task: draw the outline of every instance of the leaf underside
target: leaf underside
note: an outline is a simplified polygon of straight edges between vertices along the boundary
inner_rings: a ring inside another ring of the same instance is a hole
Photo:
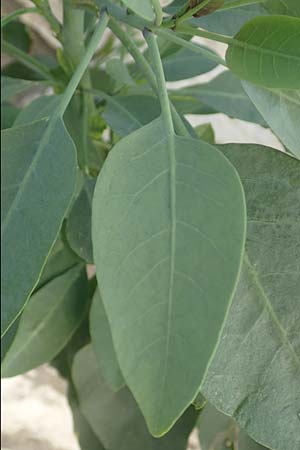
[[[172,148],[168,147],[162,122],[158,119],[124,139],[111,151],[97,182],[93,203],[92,234],[95,260],[100,291],[111,327],[114,344],[123,375],[143,412],[150,430],[156,436],[161,435],[169,429],[195,397],[215,346],[238,275],[243,247],[245,228],[245,210],[243,194],[239,180],[233,168],[214,147],[200,141],[175,136]]]

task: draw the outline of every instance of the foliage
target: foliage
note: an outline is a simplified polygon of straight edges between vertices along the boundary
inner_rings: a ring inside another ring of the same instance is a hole
[[[2,376],[14,376],[50,361],[69,382],[69,400],[80,445],[83,450],[185,449],[190,432],[197,427],[203,450],[248,449],[294,450],[300,447],[299,419],[300,353],[299,329],[300,193],[300,12],[297,0],[175,0],[164,7],[159,0],[64,0],[62,25],[57,21],[47,0],[35,0],[32,7],[20,9],[1,19],[3,51],[14,59],[1,73],[2,183],[1,237],[3,262],[1,338]],[[282,141],[284,152],[248,143],[218,145],[208,116],[218,112],[268,128]],[[23,13],[43,14],[61,45],[55,59],[31,53],[33,36],[21,22]],[[219,66],[224,68],[208,82],[193,82],[189,88],[171,84],[209,72]],[[225,60],[208,46],[191,39],[195,36],[223,43],[227,49]],[[185,114],[206,115],[206,122],[194,129],[186,119]],[[96,278],[88,279],[90,270],[96,270]],[[19,99],[28,98],[26,106]],[[30,94],[39,91],[38,99]]]

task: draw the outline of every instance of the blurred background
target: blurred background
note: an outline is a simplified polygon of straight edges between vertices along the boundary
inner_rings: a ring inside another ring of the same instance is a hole
[[[52,367],[43,366],[24,375],[2,380],[2,404],[3,408],[2,419],[2,450],[80,450],[73,431],[71,414],[66,397],[66,384]],[[217,143],[239,142],[258,143],[282,149],[281,145],[274,135],[268,130],[257,125],[230,118],[221,114],[215,114],[207,116],[187,116],[192,124],[211,123],[214,129]],[[29,30],[32,41],[31,53],[35,54],[44,53],[55,56],[55,51],[59,44],[52,34],[46,22],[39,16],[35,14],[26,14],[19,19],[24,22]],[[182,87],[210,80],[224,69],[217,68],[210,72],[190,80],[174,83],[169,83],[170,87]],[[33,6],[29,0],[1,0],[1,16],[23,6]],[[212,43],[203,39],[196,39],[214,49],[224,57],[225,45],[217,43]],[[50,0],[54,14],[61,20],[61,0]],[[195,431],[190,438],[189,450],[199,450],[197,435]],[[6,55],[2,55],[1,64],[3,66],[12,60]],[[19,102],[28,103],[32,98],[20,97]]]

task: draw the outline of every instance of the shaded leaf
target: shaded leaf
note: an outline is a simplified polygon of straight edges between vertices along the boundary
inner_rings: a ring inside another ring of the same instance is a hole
[[[74,360],[72,375],[75,387],[79,400],[80,407],[95,433],[103,443],[105,447],[111,450],[139,450],[142,448],[145,450],[186,450],[187,439],[196,421],[197,414],[191,406],[169,434],[160,439],[153,438],[149,433],[142,415],[129,390],[125,387],[116,393],[110,390],[104,382],[100,371],[97,365],[91,346],[87,346],[78,352]]]
[[[1,251],[4,263],[1,277],[2,301],[1,334],[6,332],[21,311],[37,283],[52,246],[56,239],[74,190],[76,174],[76,164],[74,144],[67,133],[60,118],[50,121],[44,120],[2,131],[2,209],[1,214],[2,234],[1,239],[2,247]]]
[[[242,430],[237,425],[230,417],[226,416],[214,408],[212,405],[208,404],[204,409],[204,410],[201,414],[197,425],[199,432],[201,448],[203,450],[227,450],[233,448],[239,448],[242,450],[267,450],[267,449],[254,441]]]
[[[266,89],[255,86],[247,82],[243,82],[244,88],[250,98],[262,115],[272,130],[287,148],[300,159],[300,130],[299,126],[300,120],[300,90],[292,90]]]
[[[93,263],[93,253],[91,237],[91,206],[96,180],[87,178],[79,195],[76,199],[68,216],[66,228],[66,235],[69,243],[74,252],[81,258],[89,263]]]
[[[209,0],[208,2],[205,0],[190,0],[189,3],[190,8],[194,8],[195,6],[199,5],[205,1],[207,3],[193,16],[195,17],[199,17],[204,16],[210,14],[214,12],[218,9],[224,4],[224,0]]]
[[[120,370],[119,365],[113,344],[110,327],[110,326],[98,288],[94,295],[92,305],[90,312],[90,331],[93,349],[99,366],[106,384],[114,391],[118,391],[125,384],[123,376]]]
[[[29,52],[31,44],[31,39],[25,25],[21,21],[16,20],[7,24],[1,31],[2,38],[6,41],[25,52]]]
[[[189,100],[194,107],[190,112],[187,108],[185,111],[194,114],[202,114],[203,104],[205,104],[216,112],[221,112],[231,117],[256,123],[263,125],[266,125],[265,121],[249,99],[243,88],[239,79],[233,75],[230,71],[227,71],[222,73],[207,83],[200,84],[174,91],[174,95],[176,99],[185,98]],[[180,109],[180,104],[178,101],[178,105]],[[199,102],[199,110],[197,107]]]
[[[300,216],[299,212],[300,186],[299,179],[300,161],[281,152],[257,145],[239,144],[230,144],[222,147],[224,153],[236,167],[241,177],[246,195],[248,215],[246,257],[240,279],[219,346],[207,374],[202,391],[205,397],[220,410],[233,417],[242,428],[254,439],[267,447],[277,449],[294,450],[300,446],[299,422],[300,386],[300,340],[299,332],[300,312],[299,303],[300,281],[299,269],[300,253]]]
[[[172,146],[168,146],[164,124],[158,119],[121,140],[110,153],[98,178],[93,201],[92,232],[94,254],[100,291],[112,330],[113,340],[122,373],[143,412],[150,430],[156,436],[166,433],[195,397],[211,355],[217,342],[219,332],[236,283],[243,249],[245,228],[245,210],[243,193],[236,172],[223,156],[212,146],[203,142],[174,135]]]
[[[20,111],[19,109],[12,105],[8,103],[3,103],[1,106],[1,130],[4,129],[12,127],[13,124]]]
[[[269,0],[263,3],[264,8],[270,13],[273,14],[283,15],[294,16],[299,18],[300,16],[300,5],[299,0]]]
[[[103,117],[108,124],[118,135],[122,137],[127,135],[150,122],[160,115],[160,107],[157,99],[151,96],[132,95],[130,96],[117,96],[111,97],[106,106],[103,115]]]
[[[1,76],[1,102],[4,102],[10,99],[16,95],[25,92],[35,86],[39,84],[36,82],[3,76]]]
[[[130,85],[134,83],[129,72],[127,65],[120,59],[112,59],[107,62],[106,67],[107,72],[115,81],[115,90],[118,90],[125,86],[126,86]]]
[[[263,16],[257,17],[247,22],[235,36],[233,40],[229,45],[226,54],[226,61],[229,67],[235,74],[241,78],[266,87],[275,88],[300,89],[300,48],[299,44],[300,30],[300,19],[294,17],[280,16]]]
[[[195,130],[198,136],[199,137],[203,140],[211,144],[214,144],[215,142],[215,137],[214,130],[211,124],[209,123],[205,123],[207,124],[202,124],[196,127]]]
[[[213,61],[190,50],[185,48],[181,48],[180,50],[168,56],[163,59],[163,65],[166,81],[176,81],[191,78],[207,72],[213,69],[217,64]],[[206,50],[210,51],[207,47],[201,46]],[[213,51],[210,52],[214,53]]]
[[[41,96],[34,100],[25,107],[19,114],[15,121],[14,126],[18,126],[28,124],[42,119],[49,118],[53,113],[57,107],[61,99],[61,96],[56,96],[50,95],[52,96]]]
[[[86,306],[85,300],[87,293],[87,279],[85,269],[82,265],[78,265],[51,281],[39,290],[31,297],[22,314],[16,335],[12,345],[7,353],[2,365],[2,377],[10,377],[23,373],[36,367],[50,360],[57,355],[78,327],[82,319]]]
[[[152,7],[152,3],[151,0],[122,0],[123,3],[131,10],[136,14],[143,18],[144,19],[151,22],[155,19],[155,15]]]

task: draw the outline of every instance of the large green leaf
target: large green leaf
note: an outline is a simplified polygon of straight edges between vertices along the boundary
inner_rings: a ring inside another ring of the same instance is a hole
[[[76,266],[47,284],[31,297],[22,314],[16,335],[12,344],[4,359],[2,366],[2,377],[9,377],[14,376],[32,369],[50,360],[57,355],[78,327],[82,319],[86,306],[85,300],[87,295],[87,280],[85,268],[81,265]]]
[[[122,137],[127,135],[158,117],[160,113],[160,108],[157,99],[151,96],[139,95],[119,96],[110,97],[104,110],[103,117],[109,125],[118,135]]]
[[[244,89],[273,131],[288,149],[300,159],[300,129],[299,125],[300,121],[300,90],[285,90],[260,88],[247,82],[243,82]]]
[[[21,21],[16,20],[7,24],[1,31],[2,38],[6,41],[20,49],[29,53],[32,41],[30,36],[25,25]]]
[[[56,96],[53,95],[49,96],[41,96],[35,99],[24,108],[19,114],[13,126],[18,126],[32,123],[41,119],[48,118],[51,116],[59,104],[60,100],[61,100],[61,96]]]
[[[267,449],[254,441],[242,430],[237,425],[230,417],[226,416],[214,408],[212,405],[208,404],[201,413],[197,426],[198,427],[201,446],[201,450],[226,450],[230,449],[253,450],[267,450]]]
[[[163,64],[165,76],[167,81],[176,81],[191,78],[210,71],[217,65],[215,62],[190,50],[182,47],[179,51],[168,56],[163,59]],[[202,46],[206,51],[210,51],[210,50]]]
[[[2,201],[1,220],[2,230],[1,235],[3,266],[1,282],[2,295],[1,334],[5,333],[21,311],[38,281],[46,259],[57,236],[63,219],[73,194],[76,174],[76,160],[74,144],[67,133],[61,119],[51,121],[43,120],[30,124],[9,129],[2,131]]]
[[[270,13],[273,14],[286,15],[291,16],[300,17],[300,4],[299,0],[267,0],[267,1],[263,3],[264,8]]]
[[[201,141],[172,135],[172,144],[168,144],[164,124],[158,119],[121,140],[110,153],[98,179],[93,200],[92,231],[94,254],[100,291],[112,330],[114,345],[123,375],[141,408],[152,433],[159,436],[170,428],[195,397],[216,343],[236,283],[243,251],[245,228],[245,208],[242,188],[235,170],[215,147]]]
[[[104,379],[107,385],[114,391],[118,391],[124,384],[124,379],[121,373],[113,344],[110,326],[98,288],[94,295],[90,313],[90,331],[93,349]]]
[[[4,102],[10,99],[16,95],[25,92],[35,86],[38,85],[38,82],[31,81],[27,80],[23,80],[15,78],[5,77],[7,76],[1,76],[1,102]]]
[[[12,127],[13,124],[20,111],[20,110],[11,104],[6,102],[2,104],[1,105],[1,130],[4,129]]]
[[[79,195],[76,199],[68,216],[66,228],[66,234],[69,244],[76,254],[89,263],[93,263],[93,253],[91,237],[91,207],[93,194],[95,186],[96,180],[89,178],[85,182]]]
[[[87,346],[78,352],[74,359],[72,377],[79,400],[80,407],[95,433],[108,450],[186,450],[187,439],[195,424],[197,413],[191,406],[169,434],[160,439],[156,439],[151,436],[148,431],[143,417],[128,388],[124,387],[116,393],[110,390],[103,380],[99,367],[97,365],[93,351],[91,346]]]
[[[152,21],[155,19],[155,15],[152,7],[152,3],[151,0],[122,0],[123,3],[131,10],[138,15],[144,19],[148,21]]]
[[[238,423],[253,439],[274,450],[293,450],[300,448],[299,417],[300,391],[300,338],[299,332],[300,314],[299,298],[300,286],[299,263],[300,259],[300,216],[299,212],[300,192],[300,161],[283,153],[262,146],[243,144],[230,144],[223,147],[224,153],[236,167],[241,177],[246,194],[248,214],[247,254],[240,280],[219,346],[208,372],[202,391],[206,398],[218,408],[234,418]]]
[[[181,111],[179,99],[188,99],[193,106],[189,112],[186,108],[184,113],[198,114],[202,114],[203,104],[213,108],[215,112],[221,112],[229,116],[243,120],[260,124],[265,126],[265,121],[249,99],[243,88],[239,79],[233,75],[229,70],[222,73],[207,83],[204,83],[181,89],[173,92],[174,99],[178,100],[178,106]],[[199,109],[196,108],[199,103]]]
[[[284,16],[261,16],[253,19],[246,23],[236,35],[229,45],[226,55],[226,59],[228,66],[235,74],[241,78],[266,87],[275,88],[300,89],[300,47],[299,43],[300,33],[300,18]]]

